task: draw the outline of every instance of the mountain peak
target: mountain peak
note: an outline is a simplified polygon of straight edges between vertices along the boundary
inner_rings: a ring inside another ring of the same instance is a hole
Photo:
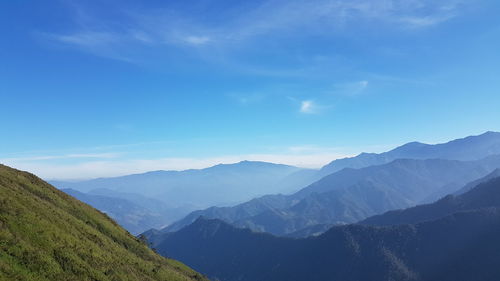
[[[500,136],[500,132],[492,131],[488,131],[484,133],[478,136]]]
[[[235,227],[219,219],[211,219],[203,216],[199,216],[192,224],[180,230],[180,233],[197,233],[203,237],[206,238],[214,237],[220,233],[232,232],[236,230],[242,230]],[[242,231],[248,231],[247,229]]]
[[[374,165],[379,165],[387,163],[399,158],[426,159],[434,159],[438,158],[442,159],[467,161],[478,160],[496,154],[500,154],[500,132],[489,131],[477,136],[470,136],[463,138],[450,141],[445,143],[435,144],[427,144],[415,141],[404,144],[389,151],[380,154],[370,153],[362,153],[355,157],[339,159],[333,161],[321,168],[321,175],[324,176],[346,168],[354,168],[358,169]]]

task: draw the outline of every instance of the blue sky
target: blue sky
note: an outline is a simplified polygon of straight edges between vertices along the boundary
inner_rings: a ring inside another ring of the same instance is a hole
[[[358,0],[158,1],[74,1],[66,0],[28,1],[0,1],[0,114],[3,134],[0,140],[0,162],[32,171],[46,178],[83,178],[118,175],[149,170],[199,168],[222,162],[229,163],[245,159],[270,161],[317,168],[336,158],[356,154],[363,151],[376,152],[413,140],[434,143],[492,130],[500,131],[500,2],[491,0],[406,0]]]

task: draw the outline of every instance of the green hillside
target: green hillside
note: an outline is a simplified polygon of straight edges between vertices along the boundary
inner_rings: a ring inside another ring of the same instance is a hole
[[[161,257],[150,250],[147,246],[124,230],[104,214],[58,190],[31,174],[0,165],[0,280],[44,280],[51,281],[90,280],[94,281],[117,280],[206,280],[204,277],[179,262]]]

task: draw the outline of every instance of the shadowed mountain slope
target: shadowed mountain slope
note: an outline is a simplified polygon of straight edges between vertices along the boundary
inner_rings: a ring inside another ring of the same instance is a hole
[[[489,207],[500,207],[500,177],[491,178],[492,174],[476,182],[481,182],[475,188],[471,188],[468,192],[460,195],[449,195],[432,204],[421,205],[411,208],[400,210],[390,211],[384,214],[373,216],[360,222],[360,224],[373,225],[387,225],[412,224],[435,219],[442,217],[461,211]]]
[[[193,223],[177,232],[168,234],[156,247],[160,253],[174,257],[215,279],[223,281],[247,280],[274,281],[330,280],[355,281],[417,280],[436,281],[467,281],[472,280],[495,281],[500,275],[500,209],[491,206],[500,206],[500,178],[480,185],[463,196],[471,209],[451,214],[441,218],[420,223],[394,226],[374,226],[358,225],[336,226],[319,236],[302,239],[278,237],[265,233],[256,233],[246,229],[239,229],[221,221],[200,218]]]
[[[470,190],[481,183],[483,183],[495,178],[500,177],[500,168],[498,168],[491,173],[485,177],[474,181],[469,183],[459,190],[453,193],[456,195],[459,195],[464,193]]]

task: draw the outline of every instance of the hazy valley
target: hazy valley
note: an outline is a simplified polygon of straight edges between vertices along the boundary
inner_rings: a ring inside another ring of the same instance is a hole
[[[500,9],[500,1],[476,0],[259,0],[177,1],[87,0],[1,1],[0,7],[0,281],[436,281],[500,281]]]
[[[29,276],[35,269],[21,264],[43,262],[54,267],[53,272],[42,274],[52,280],[86,272],[91,276],[106,276],[121,272],[102,269],[108,263],[101,260],[98,271],[85,268],[95,266],[87,259],[95,255],[93,247],[106,243],[98,235],[106,235],[139,258],[149,253],[143,248],[147,244],[161,255],[181,261],[214,280],[469,280],[481,272],[480,280],[494,280],[498,275],[497,254],[499,249],[500,219],[500,133],[488,132],[483,134],[434,145],[410,143],[381,154],[364,154],[335,161],[318,170],[304,169],[268,163],[246,161],[229,165],[218,165],[207,169],[178,172],[161,171],[124,177],[74,182],[52,182],[64,192],[57,191],[34,176],[3,167],[2,186],[4,191],[2,224],[5,241],[4,257],[11,256],[4,263],[4,273],[10,276]],[[68,211],[78,225],[73,232],[62,230],[68,239],[41,244],[28,229],[21,227],[22,219],[13,224],[13,211],[23,215],[24,224],[39,228],[38,235],[57,238],[56,229],[49,224],[61,224],[62,228],[73,227],[57,220]],[[228,198],[241,190],[240,199],[256,197],[246,202],[229,206],[213,203],[216,198]],[[216,204],[209,208],[189,213],[191,209],[179,207],[181,202],[196,202],[202,205]],[[74,237],[88,237],[91,246],[80,253],[78,244],[71,244]],[[51,209],[53,214],[60,214],[48,221],[35,222],[35,217]],[[32,200],[30,210],[16,208],[13,200]],[[54,247],[73,248],[63,262]],[[204,278],[183,268],[178,278]],[[80,202],[78,207],[70,207],[77,202],[65,193],[105,213],[96,213]],[[116,226],[107,216],[138,237],[134,238]],[[181,197],[168,196],[180,188],[187,190]],[[289,193],[258,196],[266,190],[277,193],[285,190]],[[36,212],[39,203],[50,209]],[[152,271],[169,276],[167,263],[165,271]],[[77,208],[88,208],[75,216]],[[23,254],[35,250],[33,257]],[[151,265],[144,263],[139,271]],[[485,263],[479,256],[489,257]],[[198,196],[216,192],[213,196]],[[324,175],[330,168],[332,173]]]

